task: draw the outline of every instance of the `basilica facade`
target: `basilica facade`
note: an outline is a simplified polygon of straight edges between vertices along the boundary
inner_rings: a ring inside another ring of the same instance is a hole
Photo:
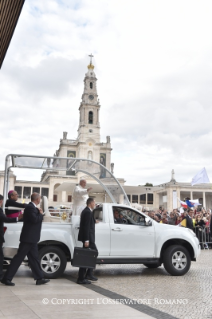
[[[110,136],[106,136],[104,142],[101,142],[100,129],[100,111],[101,107],[97,92],[97,80],[91,55],[89,64],[84,79],[84,87],[81,101],[79,107],[79,115],[78,136],[76,140],[69,139],[68,132],[64,132],[59,144],[59,148],[55,152],[54,157],[64,157],[89,159],[100,163],[113,173],[115,163],[111,163],[111,155],[112,149]],[[86,179],[88,187],[93,187],[90,196],[94,197],[97,203],[106,202],[110,200],[105,192],[98,183],[89,176],[69,170],[59,171],[53,169],[44,171],[40,181],[20,181],[11,171],[10,178],[10,189],[14,189],[18,192],[20,201],[29,202],[31,193],[38,192],[42,195],[48,197],[49,206],[58,207],[61,205],[72,206],[72,193],[74,188],[82,177]],[[187,196],[191,199],[198,199],[203,206],[207,208],[212,208],[212,184],[198,185],[192,186],[188,183],[180,183],[175,180],[174,171],[172,171],[171,178],[168,182],[155,186],[132,186],[126,185],[124,178],[118,178],[119,183],[122,185],[128,197],[129,201],[139,209],[157,209],[160,207],[170,210],[181,206],[179,200],[184,200]],[[0,170],[0,193],[3,194],[4,172]],[[100,177],[104,179],[104,169]],[[57,165],[56,158],[53,167]]]

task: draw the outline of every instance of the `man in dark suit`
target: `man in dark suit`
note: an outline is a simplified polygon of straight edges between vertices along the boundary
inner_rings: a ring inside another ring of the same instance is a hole
[[[20,216],[15,218],[10,218],[6,217],[6,216],[3,212],[2,207],[1,209],[3,202],[3,197],[4,196],[0,195],[0,280],[2,279],[3,275],[3,264],[4,260],[3,251],[2,247],[4,242],[5,242],[4,237],[4,222],[7,223],[15,223],[23,217],[22,215],[18,215]]]
[[[10,265],[3,278],[1,281],[4,284],[10,286],[14,286],[15,284],[11,282],[19,267],[26,256],[28,257],[29,262],[34,278],[36,281],[36,285],[41,285],[50,281],[45,279],[44,279],[43,273],[41,268],[40,263],[38,256],[38,250],[37,243],[39,242],[43,217],[43,213],[42,210],[36,207],[40,202],[40,194],[34,192],[31,196],[31,201],[25,209],[23,219],[23,226],[22,231],[20,237],[20,241],[19,248],[17,253],[12,260]]]
[[[193,220],[193,210],[191,209],[188,210],[188,215],[185,216],[186,222],[186,227],[194,231]]]
[[[78,240],[83,242],[83,247],[86,248],[90,248],[95,250],[98,252],[97,248],[95,244],[95,220],[92,212],[95,207],[95,202],[93,198],[88,198],[86,203],[87,207],[82,211],[81,216],[80,223],[80,227],[78,236]],[[79,268],[79,270],[77,282],[79,284],[88,284],[92,283],[88,280],[94,281],[98,280],[93,274],[93,269]]]

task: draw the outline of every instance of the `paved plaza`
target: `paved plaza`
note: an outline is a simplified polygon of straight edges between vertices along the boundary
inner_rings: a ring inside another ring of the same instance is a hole
[[[212,250],[204,250],[197,262],[193,262],[190,271],[185,276],[179,277],[173,277],[167,274],[163,266],[156,269],[148,269],[142,265],[98,265],[95,273],[100,278],[97,283],[85,286],[78,285],[75,283],[77,275],[77,268],[73,268],[69,263],[62,278],[56,280],[52,280],[49,284],[42,286],[36,286],[32,278],[30,269],[25,266],[21,266],[14,280],[16,287],[7,287],[0,284],[0,318],[24,318],[28,319],[35,318],[57,318],[61,319],[66,318],[131,318],[135,319],[139,318],[143,319],[160,318],[169,319],[173,318],[188,319],[212,319]]]

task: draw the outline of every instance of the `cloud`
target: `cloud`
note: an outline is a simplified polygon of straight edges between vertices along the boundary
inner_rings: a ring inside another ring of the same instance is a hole
[[[126,179],[128,184],[161,183],[171,180],[171,169],[175,169],[177,180],[189,182],[194,174],[205,166],[210,177],[212,171],[210,142],[212,135],[211,120],[212,116],[211,101],[212,71],[210,33],[212,26],[211,13],[212,3],[206,0],[202,3],[190,0],[173,2],[168,0],[154,1],[126,0],[102,1],[88,1],[50,0],[40,1],[26,1],[1,71],[0,78],[1,141],[0,168],[3,169],[5,155],[12,152],[21,153],[52,155],[58,147],[63,131],[68,131],[68,138],[76,138],[79,118],[78,109],[83,91],[83,81],[89,59],[88,54],[92,52],[94,56],[95,71],[98,79],[97,87],[101,105],[100,118],[102,141],[110,134],[113,149],[112,160],[115,164],[115,175]]]

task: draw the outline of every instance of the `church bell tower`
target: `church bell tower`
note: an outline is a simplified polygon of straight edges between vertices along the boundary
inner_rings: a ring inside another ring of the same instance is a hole
[[[85,75],[84,82],[84,91],[82,95],[82,100],[79,109],[80,115],[78,133],[78,142],[85,142],[89,139],[93,139],[96,143],[100,143],[100,129],[99,116],[100,106],[98,97],[97,92],[97,88],[96,84],[97,80],[96,76],[94,72],[94,66],[92,63],[93,54],[90,54],[90,63],[88,66],[88,70]]]

